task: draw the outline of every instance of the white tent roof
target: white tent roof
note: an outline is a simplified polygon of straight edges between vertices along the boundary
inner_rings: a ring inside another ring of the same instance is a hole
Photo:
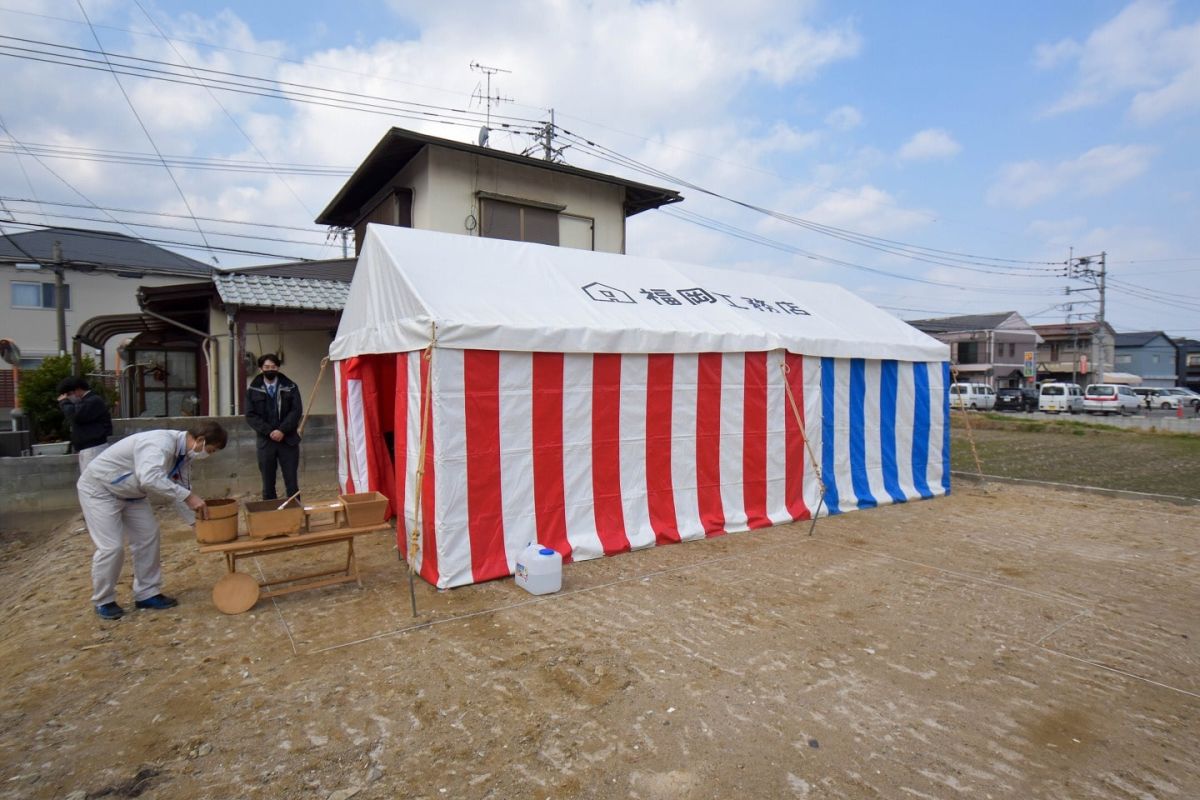
[[[334,360],[372,353],[404,352],[426,348],[435,332],[437,345],[445,348],[580,353],[664,353],[765,351],[781,348],[803,355],[915,361],[947,361],[949,347],[835,285],[717,269],[655,259],[369,224],[339,329],[329,351]]]

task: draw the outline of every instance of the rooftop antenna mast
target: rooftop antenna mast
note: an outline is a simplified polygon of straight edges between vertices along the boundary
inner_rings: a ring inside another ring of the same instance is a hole
[[[491,105],[514,101],[509,97],[503,97],[498,93],[492,96],[491,85],[491,76],[500,73],[511,74],[510,70],[483,65],[478,62],[474,61],[469,64],[470,70],[484,73],[486,77],[486,90],[481,96],[478,85],[472,95],[472,99],[486,104],[486,123],[479,133],[478,142],[480,146],[487,146],[489,133],[491,129],[490,118]]]

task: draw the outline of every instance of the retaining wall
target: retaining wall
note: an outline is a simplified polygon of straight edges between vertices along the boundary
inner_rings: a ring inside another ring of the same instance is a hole
[[[0,514],[78,508],[75,486],[79,473],[76,454],[0,458]],[[229,441],[224,450],[192,466],[193,488],[201,495],[218,497],[247,492],[257,497],[261,490],[256,451],[256,435],[241,416],[216,418],[229,432]],[[301,452],[299,479],[301,489],[336,490],[336,425],[334,415],[311,415],[306,422]],[[124,436],[145,430],[164,429],[185,430],[197,420],[193,417],[114,419],[114,441]],[[284,493],[282,477],[277,479],[277,492]]]

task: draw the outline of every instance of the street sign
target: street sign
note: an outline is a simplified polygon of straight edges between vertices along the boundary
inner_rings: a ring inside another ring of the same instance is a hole
[[[1035,362],[1034,358],[1035,354],[1033,351],[1024,351],[1024,375],[1026,378],[1030,378],[1034,377],[1036,373],[1035,368]]]
[[[1088,359],[1087,355],[1080,355],[1080,372],[1086,374],[1088,371]]]

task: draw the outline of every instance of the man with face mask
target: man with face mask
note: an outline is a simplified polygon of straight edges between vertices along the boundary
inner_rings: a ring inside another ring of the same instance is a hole
[[[77,483],[77,491],[88,530],[96,548],[92,563],[93,592],[92,601],[97,615],[106,620],[119,619],[125,611],[116,601],[116,587],[121,571],[126,541],[129,545],[134,565],[133,595],[136,608],[161,610],[177,605],[177,600],[161,593],[160,530],[148,496],[174,501],[187,521],[193,522],[196,514],[205,517],[206,507],[204,500],[191,491],[191,463],[225,448],[228,435],[219,423],[204,419],[187,431],[153,430],[131,435],[112,445],[89,463]]]
[[[258,359],[260,374],[253,379],[248,387],[245,409],[247,423],[257,432],[257,454],[262,483],[262,500],[278,499],[275,486],[277,470],[282,472],[287,497],[291,497],[299,492],[298,477],[300,436],[297,431],[302,418],[302,403],[298,386],[279,371],[280,359],[276,354],[265,354]]]

